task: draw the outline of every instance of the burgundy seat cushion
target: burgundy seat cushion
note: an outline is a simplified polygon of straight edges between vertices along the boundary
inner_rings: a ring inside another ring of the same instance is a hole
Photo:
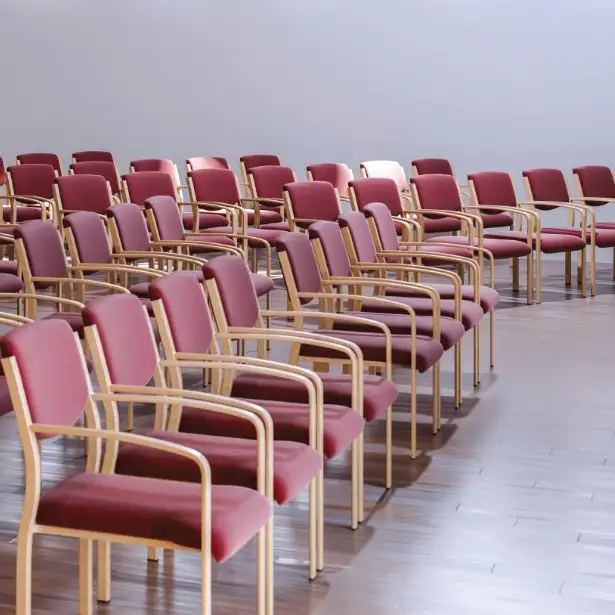
[[[8,274],[17,275],[18,269],[18,265],[17,261],[9,260],[0,260],[0,273],[4,274]]]
[[[503,212],[497,213],[488,213],[482,212],[481,216],[484,228],[493,228],[510,227],[514,224],[514,220],[512,216],[507,213]]]
[[[78,333],[80,338],[83,338],[83,330],[84,326],[83,319],[81,313],[75,312],[55,312],[48,315],[43,318],[44,320],[51,319],[65,320],[71,327],[73,331]]]
[[[486,313],[495,308],[499,302],[500,296],[496,290],[486,286],[480,286],[479,291],[479,296],[481,308]],[[442,299],[454,299],[455,290],[453,285],[444,283],[440,284],[436,283],[421,283],[437,291]],[[413,297],[420,296],[418,292],[410,289],[394,288],[391,287],[386,289],[386,295],[390,296]],[[474,286],[470,285],[461,285],[461,292],[462,299],[469,301],[474,301]]]
[[[0,376],[0,416],[12,412],[13,408],[9,389],[7,381],[4,376]]]
[[[130,286],[129,289],[130,292],[138,297],[143,298],[149,298],[149,282],[140,282],[142,283],[137,283]]]
[[[211,469],[212,482],[216,484],[241,486],[256,489],[257,485],[257,445],[255,440],[176,432],[164,432],[149,430],[142,435],[183,445],[198,451],[206,457]],[[307,445],[295,442],[275,441],[274,446],[274,498],[281,505],[293,499],[320,471],[323,465],[322,456]],[[180,481],[200,482],[200,472],[194,463],[189,459],[157,450],[140,446],[127,444],[120,448],[116,466],[116,473],[121,474]]]
[[[23,283],[21,279],[15,275],[8,273],[0,273],[0,292],[6,293],[17,292],[21,291],[23,288]]]
[[[305,403],[309,402],[306,388],[300,383],[270,375],[251,373],[241,373],[234,379],[231,396],[238,397],[256,396],[261,399],[269,398],[273,400]],[[364,398],[363,413],[364,419],[368,422],[381,415],[396,401],[398,394],[397,387],[387,379],[377,376],[363,375],[363,392]],[[352,381],[349,376],[336,374],[318,373],[323,385],[324,403],[350,407],[352,403]]]
[[[477,325],[483,317],[484,313],[480,305],[470,301],[462,301],[461,306],[461,317],[463,325],[467,331]],[[431,299],[423,297],[399,297],[394,300],[413,308],[417,316],[422,315],[431,315],[433,312],[433,304]],[[386,307],[376,302],[365,300],[362,305],[363,312],[394,312],[394,308],[387,306]],[[440,309],[441,315],[450,318],[455,318],[455,300],[441,299],[440,304]]]
[[[24,222],[32,220],[41,219],[42,213],[40,206],[33,205],[31,206],[18,206],[16,209],[16,219],[18,223]],[[6,206],[3,209],[3,218],[5,222],[11,222],[12,218],[12,212],[10,207]]]
[[[424,253],[436,253],[467,258],[471,258],[475,255],[470,250],[461,246],[443,246],[424,244],[417,247],[411,247],[412,251]],[[427,266],[441,267],[446,265],[447,261],[422,257],[421,262],[422,265]],[[432,243],[438,240],[445,242],[453,238],[449,236],[444,237],[431,238]],[[387,262],[394,262],[398,259],[394,257],[388,257]],[[407,261],[413,263],[412,258]]]
[[[274,224],[282,222],[282,216],[278,211],[261,207],[259,211],[260,215],[260,225],[269,224]],[[253,225],[255,218],[255,214],[253,209],[246,209],[245,211],[247,215],[249,225]]]
[[[349,315],[366,318],[385,324],[394,335],[410,335],[411,331],[409,316],[405,314],[395,313],[372,313],[364,310],[360,312],[344,312]],[[466,331],[462,323],[452,318],[441,317],[440,322],[440,342],[445,350],[449,349],[461,340]],[[429,316],[416,316],[416,334],[428,337],[433,337],[433,318]],[[337,321],[334,326],[335,330],[352,331],[374,331],[373,327],[359,325],[343,321]]]
[[[318,329],[318,333],[335,338],[348,340],[357,344],[363,353],[364,360],[368,361],[384,363],[386,359],[386,344],[384,334],[359,331],[346,331]],[[435,365],[444,353],[443,345],[431,338],[416,336],[416,369],[421,373],[426,371]],[[392,338],[392,362],[396,365],[411,367],[411,336],[395,335]],[[307,357],[346,358],[339,351],[313,346],[309,344],[302,344],[300,348],[300,356]]]
[[[453,217],[430,218],[425,216],[423,219],[423,228],[425,233],[446,233],[461,230],[461,220]]]
[[[36,522],[45,525],[167,541],[190,549],[201,549],[201,487],[197,484],[139,477],[103,474],[81,473],[64,480],[44,494],[40,501]],[[271,515],[271,504],[258,492],[243,487],[227,486],[212,486],[211,491],[211,548],[213,558],[219,562],[225,561],[245,545],[267,522]]]
[[[596,231],[595,242],[597,247],[606,248],[615,247],[615,229],[597,229]],[[572,235],[576,237],[581,237],[581,229],[574,227],[549,227],[540,229],[542,234],[565,234]],[[591,231],[587,230],[585,240],[587,244],[591,244]]]
[[[250,237],[262,239],[272,245],[276,242],[285,231],[272,229],[273,228],[248,228],[246,234]],[[207,230],[206,232],[214,234],[217,233],[223,234],[228,233],[234,233],[231,225],[223,227],[215,227]],[[255,248],[266,248],[261,242],[256,242],[248,241],[250,247]],[[237,232],[241,234],[241,230],[237,228]]]
[[[201,230],[216,227],[226,226],[228,224],[228,220],[225,215],[200,211],[199,214],[199,229]],[[184,228],[188,231],[192,231],[194,226],[194,217],[192,212],[183,212],[181,216]]]
[[[485,235],[483,241],[483,248],[491,252],[496,259],[504,258],[521,257],[528,255],[531,251],[528,245],[518,241],[512,241],[516,238],[505,236],[503,232],[500,236],[500,233]],[[468,239],[464,236],[446,237],[445,242],[463,245],[468,245]],[[443,238],[431,238],[426,241],[442,241]],[[474,246],[478,246],[478,241],[474,238]]]
[[[596,228],[601,229],[607,229],[607,230],[611,229],[615,229],[615,222],[596,222]]]
[[[231,246],[235,245],[232,239],[230,238],[207,233],[187,233],[184,240],[193,244],[204,243],[212,243],[222,245]],[[194,245],[189,247],[191,252],[211,252],[216,250],[207,246],[194,246]]]
[[[585,241],[580,237],[575,237],[574,235],[562,234],[541,234],[541,251],[546,254],[557,253],[581,250],[585,247]],[[515,240],[526,247],[527,233],[520,231],[511,231],[499,233],[490,233],[487,237],[494,239],[484,239],[484,248],[489,249],[486,242],[497,241],[506,241]],[[533,243],[535,248],[535,237]]]
[[[251,273],[250,275],[257,297],[265,296],[275,288],[275,284],[273,280],[267,276],[262,274]]]
[[[285,221],[282,222],[262,224],[261,227],[263,228],[272,229],[276,230],[289,232],[290,230],[290,226],[289,222]]]
[[[364,420],[360,415],[347,407],[325,404],[323,408],[324,420],[324,453],[327,458],[333,458],[346,449],[363,430]],[[266,409],[272,417],[276,439],[309,444],[309,421],[307,408],[304,404],[254,399],[248,400]],[[254,438],[254,429],[247,421],[226,415],[209,413],[189,408],[183,408],[180,430],[187,433],[203,433],[212,435],[229,436],[250,439]]]

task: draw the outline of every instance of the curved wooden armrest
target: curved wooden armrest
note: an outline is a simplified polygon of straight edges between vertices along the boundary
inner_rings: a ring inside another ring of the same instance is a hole
[[[567,209],[579,212],[581,215],[584,222],[586,214],[588,213],[595,218],[595,213],[591,207],[581,204],[566,203],[562,202],[548,201],[520,201],[517,205],[524,207],[532,207],[537,205],[541,205],[554,207]]]
[[[571,202],[587,203],[588,201],[597,202],[605,204],[611,203],[615,202],[615,198],[599,197],[592,197],[586,196],[584,197],[575,197],[570,199]]]
[[[240,203],[252,203],[257,205],[261,205],[270,207],[279,208],[283,207],[284,205],[283,199],[263,197],[244,197],[246,198],[241,198]]]
[[[98,288],[104,288],[108,290],[112,290],[123,293],[130,293],[127,289],[121,286],[97,280],[73,278],[36,277],[32,276],[32,282],[39,282],[63,284],[75,284],[83,286],[90,286]],[[68,269],[73,269],[73,266]]]
[[[0,324],[7,326],[19,326],[33,322],[34,320],[26,317],[15,314],[0,312]]]
[[[83,303],[75,301],[74,300],[61,297],[56,297],[49,295],[43,295],[35,293],[23,293],[0,293],[0,299],[10,299],[14,300],[19,299],[29,299],[42,302],[48,302],[77,308],[80,312],[85,307]]]
[[[173,240],[163,240],[159,241],[153,241],[152,244],[157,247],[167,247],[171,248],[186,247],[202,248],[204,247],[209,248],[213,251],[228,252],[239,256],[244,257],[244,253],[236,246],[231,246],[209,242],[192,242],[184,240],[175,241]],[[210,234],[214,237],[214,232]]]
[[[167,252],[155,251],[146,252],[134,251],[122,251],[124,252],[112,254],[113,259],[137,258],[142,259],[155,259],[175,261],[180,263],[193,264],[201,268],[205,260],[195,256],[190,256]]]
[[[31,205],[46,205],[50,207],[54,207],[55,203],[52,199],[30,195],[9,194],[7,195],[0,195],[0,200],[13,201],[21,201],[28,200],[32,201]],[[22,204],[27,206],[27,204],[22,203]]]
[[[127,265],[123,265],[117,264],[113,265],[105,264],[100,265],[96,264],[80,264],[78,265],[71,266],[71,271],[96,272],[122,272],[134,274],[141,274],[147,277],[157,278],[161,277],[165,274],[153,269],[142,267],[138,267]]]
[[[518,207],[512,206],[488,205],[480,204],[482,205],[468,205],[464,208],[468,209],[477,210],[484,210],[495,211],[508,212],[514,215],[519,215],[527,219],[534,219],[540,216],[539,215],[538,212],[530,210],[525,210]]]

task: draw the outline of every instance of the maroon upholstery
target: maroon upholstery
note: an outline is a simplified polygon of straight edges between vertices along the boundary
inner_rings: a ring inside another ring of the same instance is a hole
[[[597,197],[609,199],[615,199],[615,182],[612,171],[607,166],[588,165],[590,166],[575,167],[572,172],[578,177],[584,197]],[[597,201],[593,201],[589,203],[596,206],[604,204]]]
[[[481,211],[481,215],[484,229],[508,227],[509,229],[514,224],[514,220],[513,216],[505,212],[498,212],[491,211],[488,213],[485,211]]]
[[[500,234],[496,233],[491,233],[485,236],[483,240],[483,248],[492,253],[495,259],[522,257],[527,255],[531,252],[531,248],[526,243],[527,236],[524,232],[517,235],[514,231],[507,231]],[[468,245],[468,238],[460,235],[459,237],[446,237],[445,242],[453,244]],[[435,237],[427,240],[427,242],[433,242],[442,241],[442,237]],[[473,244],[478,247],[478,239],[474,238]],[[436,247],[435,252],[441,251],[441,247]]]
[[[511,178],[509,174],[504,172],[491,171],[468,174],[468,180],[472,182],[478,199],[478,204],[517,207],[517,201],[514,186]]]
[[[21,279],[17,276],[9,273],[0,273],[0,292],[5,293],[14,292],[18,292],[23,290],[23,283]]]
[[[54,312],[45,316],[44,316],[42,320],[57,320],[66,322],[70,327],[72,331],[79,334],[79,337],[83,339],[84,335],[83,326],[83,319],[81,313],[77,312]]]
[[[170,241],[183,241],[186,237],[180,214],[175,199],[169,195],[163,196],[155,196],[148,198],[144,201],[145,208],[153,213],[160,236],[161,240]]]
[[[425,158],[423,159],[417,159],[412,161],[412,167],[414,167],[419,175],[423,175],[436,174],[453,176],[453,171],[451,163],[447,159],[435,158]]]
[[[284,188],[290,199],[294,216],[296,218],[307,220],[322,220],[335,221],[340,213],[339,201],[334,188],[332,184],[322,181],[314,181],[306,182],[294,182],[287,184]],[[310,222],[298,223],[298,225],[305,228],[309,226]]]
[[[229,169],[230,167],[227,158],[207,156],[205,157],[194,157],[186,160],[186,164],[189,165],[191,170],[194,171],[206,169]]]
[[[596,228],[595,242],[596,246],[602,248],[606,248],[615,247],[615,228],[599,228],[597,223]],[[542,235],[550,234],[554,234],[558,235],[563,234],[571,235],[579,237],[582,235],[581,230],[577,227],[549,227],[541,229]],[[586,244],[591,244],[591,231],[587,229],[585,239]]]
[[[47,199],[53,199],[53,185],[56,175],[53,167],[48,164],[22,164],[18,165],[10,166],[7,170],[10,175],[13,193],[17,195],[31,196],[35,196]]]
[[[174,181],[176,176],[176,167],[172,160],[166,159],[142,159],[138,160],[130,161],[130,166],[136,172],[163,172],[169,175]]]
[[[232,485],[256,489],[257,485],[257,446],[255,440],[229,437],[210,436],[203,434],[193,434],[181,432],[166,432],[144,431],[143,435],[189,447],[203,454],[210,465],[212,482],[219,485]],[[274,497],[278,504],[284,504],[295,498],[321,469],[323,464],[321,455],[308,446],[297,442],[283,441],[276,441],[274,445],[274,472],[273,483]],[[133,445],[123,445],[119,452],[115,469],[117,474],[138,476],[170,480],[196,482],[200,481],[200,472],[196,465],[189,459],[154,449]]]
[[[352,275],[350,259],[349,259],[344,240],[341,230],[337,222],[322,221],[314,223],[309,229],[308,234],[310,240],[318,240],[323,251],[329,275],[335,277],[348,277]]]
[[[569,234],[561,234],[541,233],[541,253],[549,254],[576,251],[584,248],[586,244],[584,240],[580,237]],[[493,253],[495,258],[502,258],[509,257],[511,254],[504,254],[505,249],[501,249],[495,242],[509,242],[516,241],[527,248],[527,236],[526,232],[510,231],[499,233],[490,233],[485,236],[484,243],[484,247]],[[533,242],[534,248],[536,243],[534,238]]]
[[[61,165],[58,155],[51,153],[28,153],[26,154],[21,154],[16,157],[20,165],[29,165],[34,164],[39,165],[50,165],[60,176],[61,172]]]
[[[86,151],[74,152],[72,158],[75,163],[88,162],[109,162],[114,164],[114,159],[112,153],[108,151],[104,150],[84,150]]]
[[[75,242],[80,262],[89,264],[96,263],[107,264],[111,262],[111,252],[104,223],[102,219],[99,215],[91,211],[82,211],[71,214],[63,219],[63,227],[71,229]]]
[[[132,294],[115,294],[90,301],[83,310],[83,318],[85,326],[97,326],[112,384],[119,384],[144,386],[152,379],[158,360],[157,350],[151,339],[151,327],[150,320],[146,315],[140,300]]]
[[[18,275],[18,265],[17,261],[9,260],[0,260],[0,273],[5,274]]]
[[[415,186],[420,202],[420,206],[422,210],[436,209],[437,210],[461,211],[461,202],[457,183],[453,177],[449,175],[439,174],[430,174],[412,178],[411,183]]]
[[[251,273],[250,276],[257,297],[261,297],[269,293],[275,288],[275,284],[273,280],[267,276],[260,274],[255,273]]]
[[[564,175],[559,169],[532,169],[523,171],[523,176],[528,181],[532,195],[532,199],[536,201],[550,201],[566,203],[570,202],[570,197]],[[542,205],[535,205],[539,209],[547,210],[555,208]]]
[[[251,169],[249,173],[253,176],[254,183],[258,197],[263,198],[282,198],[284,186],[295,181],[294,173],[290,167],[276,166],[258,166]]]
[[[365,208],[364,213],[366,219],[373,220],[381,246],[384,251],[395,251],[399,250],[399,243],[393,219],[389,210],[383,203],[372,203]]]
[[[377,262],[377,254],[375,245],[367,222],[364,215],[358,212],[347,212],[339,217],[339,226],[348,230],[351,236],[357,260],[360,263],[373,263]]]
[[[259,307],[257,297],[249,271],[244,260],[238,256],[221,256],[204,263],[203,272],[205,280],[215,280],[228,324],[232,327],[253,327],[259,319]]]
[[[146,222],[142,211],[139,206],[133,203],[121,203],[109,207],[107,211],[107,217],[115,221],[123,250],[128,251],[149,251],[151,247],[150,242],[150,237]]]
[[[117,195],[120,191],[119,179],[116,168],[114,163],[109,161],[83,161],[73,163],[69,166],[74,175],[100,175],[110,184],[112,193]]]
[[[191,171],[187,175],[192,181],[194,187],[195,199],[202,202],[216,202],[230,204],[239,204],[241,196],[235,175],[231,170],[225,169],[201,169],[203,170]],[[226,217],[222,224],[227,224]]]
[[[388,178],[393,179],[398,189],[402,191],[407,189],[407,179],[403,167],[397,161],[381,160],[362,162],[361,164],[361,168],[364,173],[366,178]]]
[[[13,407],[9,389],[7,380],[4,376],[0,376],[0,417],[13,411]]]
[[[2,158],[0,156],[0,187],[6,185],[7,181],[7,176],[5,164]]]
[[[201,548],[201,485],[148,478],[103,474],[81,473],[64,480],[41,497],[36,522],[39,524],[167,541],[187,548],[196,549]],[[271,515],[271,506],[265,497],[253,490],[234,486],[212,486],[211,491],[211,545],[212,557],[219,562],[227,560],[251,539],[266,523]]]
[[[265,166],[280,166],[281,164],[279,157],[275,155],[265,154],[253,154],[240,157],[240,162],[248,173],[255,168]]]
[[[285,253],[288,258],[293,274],[293,278],[299,293],[313,293],[321,291],[322,279],[314,252],[308,237],[304,233],[288,233],[276,242],[276,248],[279,253]],[[310,303],[311,299],[307,298],[300,298],[302,304]]]
[[[67,323],[59,320],[45,319],[12,329],[3,336],[0,344],[2,357],[15,357],[20,371],[27,401],[33,423],[72,426],[84,412],[89,394],[83,363],[72,329]]]
[[[34,277],[52,277],[65,278],[69,277],[64,249],[60,235],[53,222],[38,220],[25,223],[16,229],[15,237],[22,240],[31,272]],[[49,288],[53,283],[38,282],[34,285],[40,289]]]
[[[174,182],[172,176],[162,171],[142,171],[123,175],[122,178],[127,184],[129,194],[125,196],[138,205],[143,205],[148,198],[156,196],[167,196],[172,197],[176,202],[176,191]]]
[[[69,175],[56,178],[55,182],[58,188],[64,212],[77,211],[89,211],[104,215],[108,207],[112,204],[106,179],[100,175]]]
[[[313,181],[325,181],[333,185],[338,191],[341,198],[349,198],[349,182],[354,179],[352,171],[347,165],[340,163],[322,163],[307,166],[308,171],[311,175]]]
[[[363,212],[366,206],[374,202],[380,202],[386,204],[392,215],[397,216],[401,214],[403,210],[401,197],[395,181],[389,178],[364,178],[350,181],[349,186],[353,190],[359,211]]]

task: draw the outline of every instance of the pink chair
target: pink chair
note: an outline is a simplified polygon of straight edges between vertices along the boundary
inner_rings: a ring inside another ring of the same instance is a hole
[[[21,154],[16,157],[18,165],[28,165],[33,164],[48,165],[52,166],[58,175],[62,175],[62,166],[59,158],[56,154],[50,153],[28,153],[24,154]]]
[[[109,161],[81,161],[72,163],[69,168],[69,173],[75,175],[101,175],[110,185],[112,194],[116,199],[121,200],[121,187],[118,173],[114,163]]]
[[[380,160],[362,162],[360,166],[361,170],[361,176],[364,178],[388,178],[393,180],[400,192],[406,192],[408,189],[408,181],[403,167],[398,161]]]
[[[17,544],[17,564],[16,615],[30,615],[32,611],[32,562],[34,535],[41,534],[77,538],[79,542],[79,609],[83,614],[92,612],[93,540],[98,540],[99,558],[97,597],[102,601],[110,600],[110,566],[108,545],[112,542],[195,552],[201,555],[201,614],[211,614],[211,560],[224,561],[237,552],[254,536],[260,535],[259,546],[265,543],[263,537],[271,517],[271,505],[263,493],[241,487],[212,485],[211,470],[206,458],[194,449],[174,442],[119,432],[111,419],[117,416],[117,402],[185,403],[185,399],[168,391],[168,398],[151,395],[102,393],[94,395],[85,365],[83,352],[67,322],[46,320],[27,324],[11,331],[1,339],[2,365],[8,378],[26,465],[31,471],[25,472],[25,497]],[[84,437],[88,443],[88,460],[85,470],[63,479],[41,494],[42,450],[40,440],[55,436]],[[114,472],[114,454],[119,443],[141,448],[144,455],[154,452],[169,459],[181,458],[191,474],[192,483],[122,475]],[[270,614],[265,597],[268,553],[259,552],[259,614]],[[96,402],[105,403],[107,428],[102,430]],[[129,373],[139,373],[144,362],[136,361]],[[85,414],[87,428],[72,426]],[[205,402],[190,402],[206,410],[210,405]],[[104,460],[101,465],[101,443],[106,443]]]
[[[349,201],[349,182],[354,179],[352,170],[346,165],[342,163],[323,163],[319,164],[307,165],[307,177],[308,181],[325,181],[331,184],[337,189],[340,199],[344,201]]]
[[[331,183],[324,181],[309,181],[305,182],[294,182],[286,184],[283,192],[285,205],[291,230],[307,229],[313,223],[320,220],[336,221],[341,212],[341,207],[338,195],[335,188]]]
[[[271,209],[277,209],[282,216],[284,212],[283,203],[283,189],[286,184],[296,181],[295,173],[288,167],[277,165],[254,167],[248,171],[248,179],[251,198],[256,200],[261,208],[268,207]],[[289,230],[289,225],[287,221],[264,225],[265,228],[272,228],[278,230]]]
[[[269,154],[252,154],[248,155],[245,155],[240,158],[240,169],[243,183],[245,188],[249,189],[249,175],[252,169],[263,166],[281,166],[281,162],[278,156]],[[253,193],[251,196],[255,196]]]
[[[187,176],[190,171],[194,171],[206,169],[230,169],[230,166],[226,158],[211,156],[203,156],[199,157],[193,157],[186,160],[186,172]]]
[[[56,177],[56,172],[50,164],[21,164],[8,167],[7,172],[7,198],[9,202],[9,207],[3,207],[3,221],[13,224],[40,219],[53,219],[55,213],[55,207],[53,189],[53,183]]]

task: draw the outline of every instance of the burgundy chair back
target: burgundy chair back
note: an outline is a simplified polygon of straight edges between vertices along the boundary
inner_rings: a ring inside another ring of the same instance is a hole
[[[360,166],[365,178],[388,178],[393,180],[400,191],[407,190],[407,180],[405,172],[401,164],[397,161],[381,160],[363,162]]]
[[[366,206],[374,202],[380,202],[386,204],[393,215],[398,216],[403,212],[401,196],[398,188],[394,180],[389,178],[364,178],[355,180],[349,183],[351,191],[353,192],[355,201],[358,211],[363,212]]]
[[[473,173],[468,176],[468,181],[472,183],[477,200],[477,205],[492,205],[514,207],[518,206],[513,183],[509,174],[504,172],[499,172],[489,171],[485,172]]]
[[[170,196],[153,196],[144,201],[145,209],[151,212],[154,218],[161,241],[180,241],[185,239],[185,232],[180,213],[174,198]]]
[[[97,213],[90,211],[80,211],[64,217],[63,222],[64,228],[70,229],[72,233],[80,262],[86,264],[107,264],[111,262],[112,258],[107,233],[103,219]]]
[[[382,249],[386,251],[395,251],[399,250],[399,245],[397,233],[393,219],[389,210],[384,203],[372,203],[365,208],[364,214],[367,220],[372,220],[379,238]]]
[[[135,252],[149,251],[151,247],[150,242],[150,237],[145,218],[140,207],[133,203],[121,203],[109,207],[107,211],[107,217],[114,220],[118,233],[121,244],[121,249],[125,251],[137,251]]]
[[[311,293],[320,292],[323,281],[318,265],[317,259],[308,236],[303,233],[294,232],[283,235],[276,243],[276,248],[279,254],[285,254],[288,260],[291,270],[294,282],[299,293],[304,292]],[[301,298],[300,301],[303,305],[308,303],[312,300],[308,298]]]
[[[565,178],[560,169],[533,169],[524,171],[523,176],[531,192],[532,200],[539,201],[551,201],[565,203],[569,203],[570,197]],[[536,209],[548,210],[555,208],[543,205],[536,205]]]
[[[96,326],[100,339],[112,384],[121,385],[146,386],[151,380],[157,368],[159,358],[156,345],[153,339],[150,320],[139,298],[133,295],[122,293],[103,297],[89,301],[83,311],[84,326]]]
[[[53,166],[46,164],[21,164],[10,166],[7,170],[10,177],[10,184],[13,194],[20,195],[36,196],[46,199],[53,199],[53,187],[56,174]]]
[[[89,162],[107,162],[111,163],[115,165],[113,156],[111,152],[103,150],[86,150],[84,151],[74,152],[72,156],[74,163]]]
[[[252,168],[250,172],[258,197],[265,198],[282,198],[284,186],[295,181],[294,172],[289,167],[277,166],[260,166]]]
[[[458,186],[456,180],[451,175],[437,174],[431,174],[411,178],[411,183],[415,188],[420,200],[421,209],[426,210],[432,209],[436,210],[448,210],[454,212],[460,212],[462,209],[462,205]]]
[[[25,154],[21,154],[16,157],[19,164],[22,165],[39,164],[52,166],[54,170],[60,175],[62,174],[61,162],[58,156],[53,153],[27,153]]]
[[[3,335],[0,344],[2,356],[6,358],[13,357],[19,368],[32,423],[60,426],[73,426],[86,409],[90,393],[87,373],[78,343],[70,326],[67,322],[57,319],[45,319],[15,328]],[[43,440],[44,434],[37,437]]]
[[[186,166],[189,171],[193,171],[209,169],[230,169],[230,166],[226,158],[220,157],[205,156],[203,157],[194,157],[186,160]]]
[[[225,169],[218,169],[208,168],[189,172],[188,177],[192,183],[194,194],[196,201],[205,202],[214,202],[230,204],[238,204],[241,198],[235,174],[231,170]]]
[[[68,278],[68,272],[66,258],[63,243],[58,230],[52,221],[34,220],[20,225],[15,231],[15,239],[21,239],[32,276],[37,277],[45,277]],[[51,287],[54,283],[36,282],[36,288],[43,289]]]
[[[202,285],[193,273],[185,271],[179,271],[156,279],[149,286],[150,296],[154,301],[160,300],[163,304],[176,352],[203,354],[210,351],[214,338],[214,325],[205,298]]]
[[[377,262],[377,254],[375,245],[369,227],[369,225],[364,215],[358,212],[348,212],[339,217],[339,222],[340,228],[346,230],[354,248],[354,257],[361,263],[373,263]]]
[[[108,208],[112,203],[109,187],[105,178],[100,175],[67,175],[55,179],[55,183],[62,203],[62,207],[65,212],[76,211],[89,211],[104,215]]]
[[[292,207],[293,218],[303,219],[309,222],[297,222],[297,225],[306,228],[315,220],[324,220],[335,221],[340,213],[340,207],[337,195],[334,187],[331,183],[322,181],[293,182],[285,185],[284,190]]]
[[[311,241],[317,240],[322,250],[329,276],[338,277],[347,277],[351,276],[351,265],[341,230],[337,222],[327,221],[321,221],[311,225],[308,231],[308,235]]]
[[[176,166],[171,159],[141,159],[139,160],[130,161],[130,167],[136,172],[152,172],[154,171],[167,173],[171,178],[175,179],[177,170]]]
[[[6,168],[3,160],[0,156],[0,188],[6,185],[7,181],[7,177]]]
[[[117,170],[114,163],[111,161],[97,161],[85,161],[75,162],[70,165],[70,169],[74,175],[99,175],[105,178],[106,181],[109,182],[113,194],[118,194],[120,190],[119,180]]]
[[[422,159],[417,159],[412,161],[412,166],[416,175],[424,175],[437,174],[453,176],[453,171],[451,163],[447,159],[437,158],[426,158]]]
[[[240,162],[247,173],[255,168],[265,166],[280,166],[281,162],[278,156],[267,154],[253,154],[240,157]]]
[[[333,185],[338,191],[340,197],[345,199],[349,198],[349,182],[354,179],[352,171],[348,166],[342,163],[323,163],[319,164],[308,165],[307,170],[313,181],[325,181]]]
[[[142,171],[123,175],[122,179],[126,184],[128,191],[127,197],[130,201],[142,206],[148,198],[163,195],[171,197],[176,201],[176,194],[175,185],[171,176],[163,171]]]
[[[612,171],[607,166],[601,166],[591,165],[574,168],[572,173],[577,177],[584,196],[590,196],[609,199],[615,199],[615,182]],[[605,203],[595,202],[591,202],[592,205],[602,205]]]
[[[228,255],[212,259],[203,265],[204,280],[215,280],[228,326],[233,327],[252,327],[258,322],[260,315],[260,309],[249,269],[244,259],[239,256]]]

